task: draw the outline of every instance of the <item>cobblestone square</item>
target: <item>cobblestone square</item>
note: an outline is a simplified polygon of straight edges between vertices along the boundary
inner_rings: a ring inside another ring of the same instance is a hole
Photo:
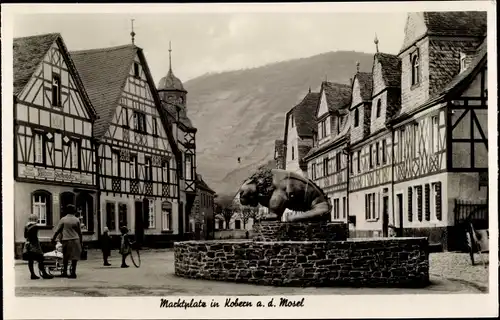
[[[120,257],[118,252],[113,252],[110,261],[113,265],[109,267],[102,266],[101,253],[96,250],[91,250],[87,261],[80,261],[78,268],[78,279],[68,279],[56,278],[49,280],[30,280],[28,269],[25,263],[21,261],[16,261],[15,271],[17,296],[80,296],[97,297],[120,296],[156,296],[195,295],[321,295],[348,294],[405,294],[426,293],[433,294],[456,293],[487,293],[489,267],[483,267],[480,258],[476,257],[479,262],[476,266],[471,266],[468,255],[460,253],[435,253],[430,256],[431,285],[424,289],[338,288],[308,288],[274,287],[179,278],[174,275],[173,250],[153,250],[143,251],[141,255],[142,264],[140,268],[135,268],[129,261],[130,269],[120,269]],[[489,258],[484,254],[485,259]]]

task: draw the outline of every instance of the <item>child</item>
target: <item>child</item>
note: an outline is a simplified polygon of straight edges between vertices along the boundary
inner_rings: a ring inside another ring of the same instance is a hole
[[[26,240],[24,245],[23,252],[23,260],[28,261],[28,266],[31,276],[31,280],[39,279],[34,270],[34,261],[38,261],[39,268],[42,274],[42,279],[49,279],[54,278],[46,272],[44,264],[44,256],[38,237],[38,216],[34,214],[31,214],[28,219],[27,223],[24,230],[24,236]]]
[[[44,256],[46,258],[50,258],[63,259],[63,252],[62,254],[63,248],[62,243],[58,241],[55,247],[55,250],[50,252],[45,253]]]
[[[122,234],[121,239],[120,255],[121,253],[122,257],[122,263],[121,268],[126,268],[130,267],[125,263],[126,258],[131,252],[130,240],[129,238],[128,231],[129,231],[127,227],[123,226],[119,228]]]
[[[103,254],[104,266],[111,266],[111,265],[108,261],[108,257],[110,257],[111,247],[109,233],[109,229],[106,227],[105,226],[101,241],[101,249]]]

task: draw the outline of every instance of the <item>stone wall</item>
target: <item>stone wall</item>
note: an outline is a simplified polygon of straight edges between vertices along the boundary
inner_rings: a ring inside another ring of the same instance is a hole
[[[199,279],[218,280],[280,286],[390,286],[421,287],[429,284],[429,259],[428,242],[426,238],[387,238],[385,239],[350,239],[346,241],[298,241],[276,242],[241,241],[191,241],[175,243],[175,274],[182,277]]]
[[[318,222],[309,222],[291,223],[275,221],[262,221],[253,225],[253,240],[256,241],[318,241],[335,241],[346,240],[348,232],[346,223]]]

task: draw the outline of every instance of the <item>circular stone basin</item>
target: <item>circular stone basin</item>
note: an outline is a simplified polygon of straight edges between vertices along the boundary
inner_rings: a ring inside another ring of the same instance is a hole
[[[321,226],[302,223],[302,226],[275,227],[280,222],[265,222],[254,228],[255,235],[254,240],[237,241],[233,240],[188,241],[174,243],[175,265],[175,274],[182,277],[200,279],[240,282],[268,285],[281,286],[386,286],[421,287],[429,284],[428,238],[398,238],[352,239],[340,241],[316,241],[312,240],[288,241],[270,241],[272,232],[263,231],[262,227],[268,225],[264,229],[289,230],[306,230],[310,229],[321,230]],[[317,234],[299,232],[300,238],[311,239],[321,237]],[[284,233],[277,232],[275,238],[285,237]],[[342,229],[336,225],[337,231]],[[255,239],[265,239],[260,241]]]

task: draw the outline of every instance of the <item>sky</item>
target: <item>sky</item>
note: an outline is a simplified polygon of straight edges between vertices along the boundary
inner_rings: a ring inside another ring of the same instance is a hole
[[[175,75],[184,82],[195,77],[211,72],[218,72],[256,67],[275,62],[311,56],[330,51],[351,50],[369,53],[375,52],[374,38],[376,33],[379,41],[379,51],[396,54],[402,46],[406,13],[400,12],[380,13],[300,12],[262,13],[212,12],[210,13],[164,13],[152,14],[148,13],[128,14],[89,13],[75,14],[26,14],[14,16],[14,37],[20,37],[55,32],[60,33],[70,51],[116,46],[131,43],[131,19],[134,19],[135,44],[143,49],[156,85],[167,72],[169,65],[168,52],[170,40],[172,48],[172,65]]]

